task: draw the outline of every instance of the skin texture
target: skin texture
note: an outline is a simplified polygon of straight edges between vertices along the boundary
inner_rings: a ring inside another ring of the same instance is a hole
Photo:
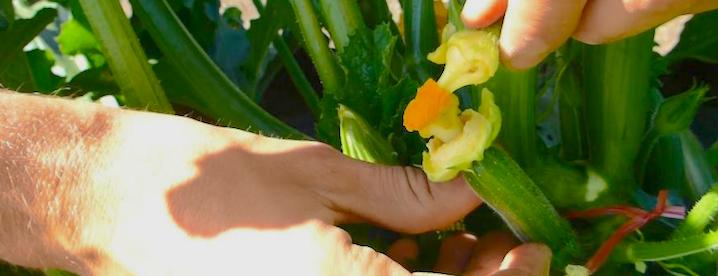
[[[463,20],[467,26],[479,28],[489,26],[503,17],[503,27],[500,40],[502,60],[509,67],[515,69],[527,69],[537,64],[571,37],[588,44],[599,44],[608,43],[640,33],[667,21],[679,15],[702,12],[718,8],[718,1],[712,0],[534,0],[467,0],[462,15]]]
[[[59,268],[85,275],[214,275],[218,274],[277,275],[405,275],[411,270],[400,265],[418,254],[418,248],[409,240],[400,241],[390,253],[397,261],[366,247],[353,245],[348,234],[334,224],[365,221],[406,233],[419,233],[444,227],[461,218],[481,203],[461,178],[446,184],[429,183],[422,172],[413,168],[377,166],[349,159],[328,146],[315,142],[273,139],[237,130],[212,126],[181,117],[107,108],[92,104],[47,97],[0,92],[0,258],[18,265],[41,268]],[[467,234],[447,239],[436,270],[457,273],[472,267],[491,267],[485,275],[519,270],[529,275],[541,275],[550,260],[550,252],[540,245],[515,246],[519,244],[477,239]]]

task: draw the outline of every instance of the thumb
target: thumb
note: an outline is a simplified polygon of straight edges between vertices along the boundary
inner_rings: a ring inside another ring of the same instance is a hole
[[[336,184],[345,187],[344,192],[331,195],[331,199],[338,209],[349,217],[360,218],[404,233],[419,233],[444,227],[462,218],[479,205],[481,201],[461,177],[446,183],[431,183],[422,171],[416,168],[408,167],[381,166],[344,158],[343,162],[336,164],[337,172]]]

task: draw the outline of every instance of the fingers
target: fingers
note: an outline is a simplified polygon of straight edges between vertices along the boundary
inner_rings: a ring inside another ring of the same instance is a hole
[[[658,0],[592,0],[587,3],[583,17],[574,35],[576,39],[589,44],[596,44],[612,42],[626,37],[638,34],[667,21],[678,15],[710,9],[710,4],[704,3],[712,2],[714,7],[716,1],[687,1],[680,0],[676,1]]]
[[[572,34],[578,24],[586,0],[575,0],[571,1],[557,0],[509,0],[500,40],[501,53],[504,64],[513,69],[527,69],[534,66],[544,59],[547,55],[564,43]]]
[[[419,253],[419,249],[418,245],[414,240],[406,238],[402,238],[393,243],[387,250],[387,255],[392,259],[407,269],[411,269],[410,264],[417,259]]]
[[[433,271],[449,274],[458,275],[463,273],[470,260],[477,242],[477,238],[473,235],[466,233],[460,233],[444,239],[439,251],[439,257]]]
[[[547,246],[539,244],[524,244],[510,251],[504,258],[501,264],[499,272],[492,275],[515,275],[538,276],[549,275],[550,264],[552,255],[551,251]]]
[[[337,267],[340,270],[329,273],[326,275],[410,275],[410,273],[399,264],[395,262],[387,256],[373,250],[372,248],[364,246],[352,245],[344,258]]]
[[[507,253],[520,244],[518,240],[510,233],[506,232],[492,232],[483,236],[478,240],[477,245],[474,250],[473,256],[466,268],[465,275],[482,276],[491,275],[500,269],[503,260]]]
[[[408,167],[395,167],[372,165],[356,161],[352,161],[339,170],[344,172],[338,181],[344,181],[349,188],[347,192],[332,195],[333,201],[337,208],[343,212],[401,232],[410,233],[420,233],[445,227],[462,218],[480,204],[480,200],[463,180],[459,178],[447,183],[430,183],[423,172],[419,169]]]
[[[508,2],[508,0],[467,0],[461,14],[463,21],[467,27],[476,28],[481,28],[486,27],[492,24],[502,17],[506,11]]]

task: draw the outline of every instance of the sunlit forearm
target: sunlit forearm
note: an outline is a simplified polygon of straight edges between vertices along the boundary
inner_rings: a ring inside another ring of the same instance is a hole
[[[15,264],[39,268],[56,267],[83,273],[87,269],[83,254],[100,254],[95,252],[82,252],[75,246],[83,246],[78,240],[80,230],[75,227],[87,220],[93,203],[89,197],[92,193],[85,172],[93,159],[93,153],[102,148],[103,138],[113,126],[112,111],[98,106],[47,97],[23,95],[1,90],[0,100],[0,258]]]

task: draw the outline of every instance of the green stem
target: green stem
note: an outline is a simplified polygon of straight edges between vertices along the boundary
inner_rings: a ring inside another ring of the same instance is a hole
[[[312,5],[311,0],[289,0],[295,13],[302,36],[305,49],[313,62],[326,93],[333,93],[337,92],[341,89],[343,81],[343,76],[332,54],[329,49],[327,40],[322,31]]]
[[[277,36],[273,43],[284,66],[298,91],[304,100],[315,119],[318,119],[321,113],[320,100],[317,93],[313,88],[296,59],[295,59],[291,50],[282,37]]]
[[[348,45],[350,37],[357,29],[366,27],[362,17],[359,6],[356,0],[319,0],[319,6],[322,14],[337,50],[342,51],[342,49]]]
[[[460,5],[457,0],[450,0],[449,3],[448,11],[449,17],[449,22],[455,27],[457,31],[461,31],[465,29],[466,28],[461,18],[461,11],[462,7]]]
[[[362,9],[362,13],[368,25],[372,28],[374,28],[381,24],[387,23],[391,25],[392,33],[398,34],[398,30],[392,18],[392,15],[389,8],[386,0],[367,0],[365,1],[359,1]]]
[[[501,66],[492,79],[487,85],[496,95],[496,101],[502,112],[502,128],[498,138],[501,144],[522,167],[530,167],[535,165],[538,161],[537,141],[535,113],[537,72],[536,68],[523,71],[512,71]]]
[[[658,143],[661,136],[656,131],[650,130],[647,133],[639,150],[636,161],[638,183],[644,184],[644,180],[646,172],[646,168],[650,159],[651,154]]]
[[[645,133],[650,105],[649,95],[652,78],[651,72],[653,37],[654,32],[650,31],[612,44],[599,46],[585,45],[583,52],[583,81],[585,92],[587,135],[589,139],[589,153],[591,162],[598,171],[609,178],[609,182],[628,190],[632,189],[635,161]]]
[[[701,234],[683,238],[679,238],[667,241],[659,242],[639,242],[630,244],[616,252],[617,259],[627,262],[650,261],[658,261],[672,259],[707,251],[712,249],[718,247],[718,232],[710,232],[705,234]]]
[[[101,45],[115,79],[121,89],[126,104],[131,107],[166,113],[174,113],[172,108],[152,69],[136,35],[133,30],[118,1],[78,0],[92,28],[94,33]]]
[[[558,93],[559,97],[559,107],[561,135],[561,156],[566,160],[574,161],[588,159],[588,145],[585,126],[585,105],[583,102],[583,95],[580,80],[580,67],[574,62],[581,48],[580,44],[574,41],[570,41],[563,47],[557,51],[556,58],[559,72],[556,81],[554,93]]]
[[[404,15],[404,25],[405,41],[407,49],[406,54],[407,55],[406,62],[409,68],[417,79],[424,80],[437,76],[439,72],[439,67],[426,59],[427,55],[435,50],[439,45],[439,38],[436,25],[433,4],[433,0],[403,0],[402,4]]]
[[[688,194],[690,198],[697,198],[708,192],[708,191],[718,179],[714,172],[714,170],[709,163],[705,154],[705,150],[700,142],[694,134],[689,129],[678,134],[680,138],[683,155],[684,166],[687,183],[687,185],[684,190]]]
[[[212,61],[184,27],[165,0],[131,0],[135,12],[149,32],[166,58],[190,85],[194,95],[197,99],[201,99],[202,112],[228,123],[232,126],[284,137],[295,138],[308,138],[304,134],[280,121],[262,109],[230,81]]]
[[[476,193],[488,205],[497,212],[518,237],[525,241],[541,242],[549,246],[554,252],[554,265],[561,268],[576,255],[579,249],[577,244],[576,237],[567,221],[561,217],[541,191],[518,165],[502,150],[492,147],[485,151],[483,160],[474,164],[470,171],[464,171],[464,177]]]
[[[718,211],[718,185],[714,185],[710,191],[701,197],[701,198],[694,206],[688,214],[683,222],[673,234],[674,237],[684,237],[697,234],[703,232],[714,219],[715,216]]]

